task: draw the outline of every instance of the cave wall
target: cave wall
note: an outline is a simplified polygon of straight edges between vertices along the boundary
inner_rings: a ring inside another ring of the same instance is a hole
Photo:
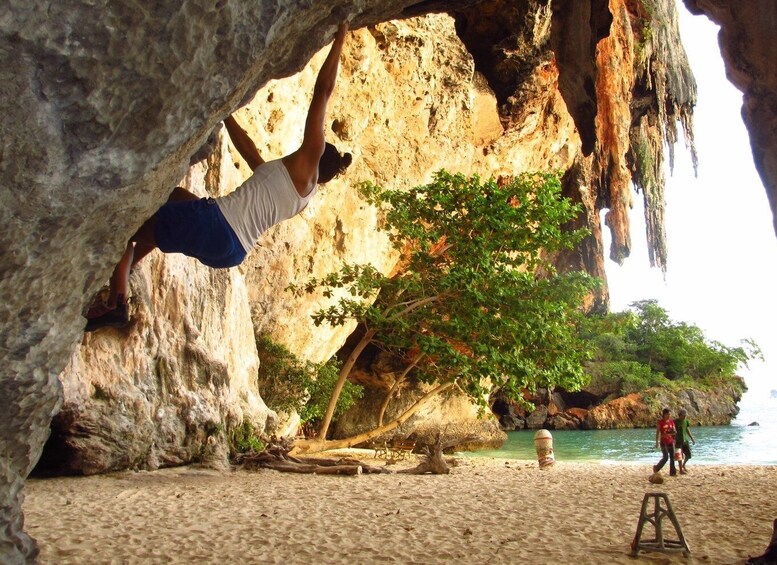
[[[693,14],[704,15],[721,27],[718,40],[728,79],[743,93],[742,117],[749,133],[755,166],[765,186],[773,217],[774,228],[777,233],[777,133],[777,58],[777,39],[774,34],[777,27],[777,4],[769,0],[749,0],[745,2],[734,2],[727,0],[684,0],[684,4]]]
[[[327,43],[346,10],[361,11],[352,24],[354,28],[400,16],[403,4],[347,5],[336,14],[337,3],[320,3],[303,9],[295,4],[159,3],[145,12],[116,3],[101,5],[76,1],[47,8],[11,1],[0,21],[2,128],[2,258],[0,287],[9,298],[0,307],[3,370],[0,387],[6,409],[0,415],[2,445],[0,503],[4,528],[0,540],[0,553],[9,562],[26,561],[36,554],[35,544],[22,530],[23,481],[40,456],[51,420],[63,400],[58,374],[71,362],[71,370],[63,378],[70,404],[66,413],[93,436],[80,445],[95,466],[73,461],[91,472],[116,466],[151,466],[189,459],[208,440],[198,426],[253,406],[260,420],[262,408],[249,384],[224,383],[224,374],[230,371],[230,356],[216,347],[218,320],[211,320],[219,308],[245,308],[245,298],[236,291],[231,299],[218,298],[206,304],[186,295],[196,283],[229,289],[243,284],[224,274],[181,273],[178,260],[152,260],[132,278],[138,292],[136,334],[120,335],[109,343],[96,336],[83,339],[81,310],[107,278],[129,235],[164,201],[171,187],[187,177],[189,160],[223,117],[252,98],[258,88],[301,70],[315,51]],[[426,134],[406,148],[401,142],[372,162],[373,169],[386,171],[385,161],[397,167],[374,177],[380,182],[405,172],[402,168],[420,161],[427,173],[451,161],[439,160],[422,141],[437,129],[439,142],[461,137],[446,135],[451,108],[435,108],[432,99],[423,93],[407,100],[407,110],[417,110]],[[273,281],[273,293],[280,293],[289,262],[284,252],[294,238],[304,241],[307,225],[283,226],[276,249],[266,245],[241,276]],[[530,128],[535,140],[522,147],[505,141],[504,146],[515,166],[538,167],[551,161],[563,168],[569,154],[542,147],[542,128],[536,123]],[[247,284],[249,306],[271,333],[289,329],[265,313],[266,300]],[[367,150],[401,137],[404,124],[386,123]],[[377,105],[351,124],[355,132],[381,122],[380,96]],[[84,404],[130,407],[131,419],[99,409],[85,419]],[[314,358],[330,354],[336,345],[322,346],[298,337],[304,353]],[[188,386],[175,388],[182,381],[198,383],[211,390],[188,399]],[[77,378],[87,365],[105,370],[84,380]],[[454,162],[475,163],[470,146]],[[172,284],[155,297],[152,281]],[[194,373],[174,375],[199,357]],[[557,129],[569,138],[574,127],[559,121]],[[171,399],[162,412],[155,396],[161,393]],[[113,418],[115,425],[94,433],[105,418]],[[252,263],[267,264],[266,248],[274,268],[252,268]],[[330,232],[335,213],[329,212],[323,234]],[[475,127],[482,146],[491,135]],[[246,393],[249,399],[229,400],[236,390]],[[107,449],[127,453],[97,457]],[[482,155],[496,169],[499,158]],[[434,54],[434,44],[426,40],[426,52]],[[334,191],[330,196],[336,207],[340,195]],[[250,352],[243,372],[251,372]],[[181,340],[164,334],[181,331]],[[438,90],[450,88],[441,77]],[[476,93],[472,102],[480,104],[484,98]],[[86,350],[73,351],[82,340]],[[561,101],[553,89],[547,96]]]
[[[53,416],[63,400],[59,377],[82,338],[81,308],[103,284],[129,236],[165,199],[171,187],[187,176],[188,161],[221,119],[247,101],[270,80],[287,77],[303,69],[313,53],[327,43],[345,13],[355,15],[354,28],[416,13],[451,8],[463,13],[470,2],[423,2],[410,8],[407,2],[242,3],[236,0],[159,2],[140,10],[130,3],[78,1],[45,4],[8,0],[0,13],[0,136],[0,230],[0,285],[4,298],[0,310],[2,332],[0,390],[4,410],[0,414],[0,554],[9,563],[34,560],[36,545],[22,530],[21,505],[24,479],[39,457]],[[764,0],[745,3],[685,0],[689,8],[705,12],[724,26],[720,41],[731,80],[746,92],[743,116],[751,132],[755,160],[775,210],[774,117],[775,4]],[[576,93],[589,82],[564,73],[590,72],[590,65],[563,67],[545,66]],[[590,130],[590,108],[567,93],[563,97],[579,129]],[[264,300],[246,285],[246,298],[236,295],[232,304],[249,304],[254,318]],[[204,362],[216,377],[230,362],[228,352]],[[567,159],[565,146],[534,146],[546,157]],[[601,195],[585,184],[588,200],[601,206]],[[231,287],[243,284],[230,278],[206,283]],[[324,356],[326,349],[311,346],[310,357]],[[600,14],[601,3],[592,3],[586,15]],[[214,396],[229,394],[229,388],[216,385]],[[240,401],[259,412],[262,407],[250,400]],[[210,350],[214,338],[209,335],[201,344]],[[598,24],[584,37],[597,37]],[[532,121],[518,124],[522,128],[539,125]],[[498,159],[489,152],[481,163]],[[392,129],[380,141],[397,136]],[[168,264],[148,266],[164,271]],[[592,27],[593,18],[578,25]],[[115,356],[124,352],[112,345]],[[540,12],[547,2],[536,2]]]

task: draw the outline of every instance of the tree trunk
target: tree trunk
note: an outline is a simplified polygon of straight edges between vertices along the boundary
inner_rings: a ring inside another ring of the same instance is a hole
[[[356,361],[361,353],[375,335],[375,330],[368,330],[354,349],[349,356],[341,369],[338,380],[333,390],[318,436],[318,441],[325,441],[328,430],[338,401],[346,380],[350,373]]]
[[[416,467],[398,471],[398,473],[409,474],[450,474],[450,467],[444,457],[444,450],[449,448],[458,443],[469,441],[475,439],[473,435],[468,438],[443,441],[442,433],[438,432],[434,446],[424,446],[423,460]]]
[[[398,473],[409,474],[450,474],[450,468],[443,456],[443,451],[436,446],[433,449],[425,448],[427,452],[423,454],[423,460],[415,467],[398,471]]]
[[[348,357],[346,361],[341,369],[338,380],[334,388],[323,420],[318,435],[318,442],[325,442],[327,433],[339,398],[345,383],[356,361],[364,349],[371,341],[377,332],[377,329],[369,329]],[[397,319],[418,308],[436,301],[440,299],[438,295],[413,301],[400,312],[390,317],[393,319]]]
[[[299,458],[290,456],[289,452],[293,443],[287,439],[281,439],[273,438],[265,450],[259,453],[253,453],[241,454],[236,458],[236,462],[245,468],[268,468],[283,472],[317,474],[360,475],[364,473],[385,473],[392,472],[387,469],[368,465],[352,458],[327,459],[323,458]]]
[[[378,425],[381,426],[385,423],[383,421],[386,410],[395,391],[398,390],[401,384],[412,369],[418,364],[425,354],[419,353],[415,358],[411,364],[403,371],[399,378],[397,378],[387,394],[381,406],[378,419]]]
[[[449,382],[440,385],[427,393],[403,413],[392,421],[367,432],[362,433],[352,437],[338,440],[322,440],[320,433],[317,438],[296,440],[295,445],[295,453],[315,453],[335,449],[349,448],[361,444],[390,431],[394,430],[405,422],[427,402],[432,398],[438,394],[453,387],[455,383]]]

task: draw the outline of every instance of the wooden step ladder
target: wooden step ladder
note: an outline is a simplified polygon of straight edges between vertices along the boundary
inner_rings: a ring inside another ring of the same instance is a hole
[[[636,533],[631,545],[631,555],[636,557],[639,551],[677,552],[682,551],[686,557],[691,553],[673,509],[666,493],[658,492],[644,494]],[[679,539],[675,540],[665,539],[662,527],[662,520],[666,517],[671,522]],[[642,540],[643,528],[647,521],[655,527],[655,538]],[[653,512],[647,512],[652,500]]]

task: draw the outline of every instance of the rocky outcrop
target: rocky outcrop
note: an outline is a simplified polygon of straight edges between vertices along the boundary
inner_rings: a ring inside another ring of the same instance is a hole
[[[372,95],[353,108],[353,120],[333,119],[333,135],[357,148],[361,167],[346,181],[360,180],[370,172],[381,183],[411,183],[447,163],[505,175],[520,169],[552,168],[565,171],[567,193],[585,204],[593,235],[580,254],[558,259],[562,265],[594,264],[590,272],[602,275],[598,209],[613,205],[616,193],[627,204],[624,182],[609,182],[615,168],[651,162],[634,158],[635,143],[617,148],[618,159],[597,157],[610,146],[600,119],[605,115],[600,82],[601,60],[595,66],[585,61],[593,49],[601,55],[603,2],[529,1],[503,4],[515,10],[512,14],[483,2],[481,23],[472,22],[472,1],[424,2],[414,4],[394,0],[356,3],[156,2],[140,11],[128,3],[70,0],[49,5],[30,4],[26,0],[8,0],[0,18],[0,555],[5,563],[23,562],[35,558],[35,543],[22,531],[22,484],[39,457],[64,390],[68,393],[62,425],[74,419],[96,437],[75,443],[95,470],[126,465],[140,467],[218,456],[210,424],[249,417],[260,425],[270,418],[249,375],[257,362],[249,335],[255,330],[278,335],[311,359],[323,359],[341,344],[347,330],[320,332],[305,326],[311,306],[290,303],[281,290],[290,272],[310,273],[317,269],[311,258],[324,254],[308,245],[297,255],[287,251],[312,236],[312,218],[321,213],[319,241],[344,258],[365,239],[372,246],[368,216],[346,192],[345,183],[328,193],[333,207],[350,205],[356,218],[351,222],[322,204],[270,235],[245,269],[229,275],[205,273],[184,260],[154,259],[133,277],[138,319],[133,333],[114,332],[113,342],[96,337],[82,341],[80,309],[103,284],[129,236],[166,198],[171,187],[186,177],[190,159],[218,123],[274,79],[284,79],[302,70],[316,51],[328,42],[344,14],[354,15],[353,27],[359,28],[423,12],[448,10],[456,14],[461,36],[462,17],[469,14],[469,31],[496,19],[526,22],[526,33],[481,37],[507,54],[518,50],[520,36],[534,50],[519,83],[498,91],[474,57],[472,65],[461,47],[435,54],[437,39],[425,32],[407,32],[404,24],[359,32],[360,41],[375,43],[376,56],[349,55],[353,85],[378,79],[382,68],[385,86],[420,80],[403,95]],[[746,87],[746,119],[753,132],[754,151],[773,204],[774,6],[764,0],[741,7],[737,3],[701,0],[692,4],[715,15],[724,25],[724,41],[732,75]],[[292,144],[297,132],[280,141],[285,117],[290,128],[304,110],[303,88],[273,109],[269,89],[254,100],[270,114],[257,121],[257,131],[272,133],[267,152],[279,156]],[[683,100],[676,94],[651,93],[628,108],[641,111],[655,102],[657,114],[650,114],[652,147],[660,152],[661,129],[651,118],[671,117],[666,100]],[[649,3],[611,1],[606,6],[630,41],[623,9],[632,15]],[[392,121],[383,115],[397,99],[414,119]],[[471,126],[451,136],[462,108]],[[104,368],[104,374],[77,378],[86,365]],[[591,154],[591,123],[594,104],[596,140]],[[420,63],[442,67],[436,79]],[[607,221],[611,228],[625,225],[616,214]],[[227,329],[225,314],[244,321]],[[521,62],[504,56],[503,71]],[[661,84],[635,79],[632,88]],[[446,75],[471,77],[462,86]],[[661,70],[659,56],[645,68]],[[398,45],[414,55],[400,59]],[[442,104],[438,98],[450,90],[456,91]],[[57,377],[71,363],[62,385]],[[218,183],[203,184],[211,195]],[[413,142],[404,133],[423,134]]]
[[[581,425],[585,429],[604,429],[646,427],[654,427],[662,408],[668,407],[675,413],[681,408],[685,408],[688,413],[688,419],[695,425],[729,425],[739,412],[737,404],[743,393],[742,388],[736,386],[718,387],[713,392],[694,389],[684,389],[676,392],[662,389],[653,389],[619,398],[589,410]]]
[[[502,401],[495,403],[494,409],[504,430],[510,431],[518,429],[618,429],[654,427],[664,406],[676,411],[685,407],[689,419],[695,425],[729,425],[739,412],[738,404],[746,388],[744,380],[737,379],[730,384],[717,386],[713,391],[691,388],[673,390],[662,388],[650,388],[641,392],[620,396],[615,388],[609,388],[594,380],[592,386],[584,387],[582,391],[574,393],[560,391],[549,395],[544,391],[530,399],[535,405],[535,409],[529,413],[513,404]]]

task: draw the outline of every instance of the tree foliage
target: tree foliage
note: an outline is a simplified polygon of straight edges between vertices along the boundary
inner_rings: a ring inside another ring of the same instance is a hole
[[[297,293],[321,291],[335,302],[315,314],[314,323],[339,325],[355,319],[365,327],[365,339],[413,367],[412,378],[431,384],[451,383],[483,405],[491,383],[497,383],[507,396],[520,400],[524,389],[560,386],[572,390],[578,388],[584,377],[582,362],[588,357],[590,346],[578,337],[576,325],[580,318],[582,301],[598,281],[583,273],[558,274],[546,258],[557,250],[574,247],[586,232],[561,229],[580,212],[579,207],[561,196],[560,180],[551,174],[524,174],[504,183],[440,171],[431,183],[405,191],[389,191],[368,182],[360,186],[361,195],[382,211],[383,225],[400,255],[398,272],[386,277],[371,265],[345,265],[338,271],[291,289]],[[351,365],[346,364],[341,379],[346,377]]]
[[[339,365],[335,358],[324,363],[316,363],[301,360],[284,346],[265,336],[261,336],[256,340],[261,362],[258,374],[258,384],[263,400],[272,410],[298,413],[303,424],[314,423],[322,418],[327,406],[339,374]],[[347,383],[337,408],[337,414],[350,408],[363,394],[362,386],[352,383]]]
[[[229,455],[230,459],[234,459],[238,454],[253,452],[260,452],[264,449],[265,445],[260,437],[260,433],[251,422],[245,420],[238,426],[230,430],[228,437]]]
[[[584,337],[595,345],[596,355],[588,370],[594,375],[607,380],[622,379],[622,393],[635,392],[653,386],[669,386],[681,382],[706,387],[725,381],[733,381],[738,368],[751,360],[763,357],[757,344],[746,338],[739,347],[730,347],[708,339],[700,328],[691,324],[671,320],[667,312],[654,300],[643,300],[632,303],[628,311],[591,319]]]

